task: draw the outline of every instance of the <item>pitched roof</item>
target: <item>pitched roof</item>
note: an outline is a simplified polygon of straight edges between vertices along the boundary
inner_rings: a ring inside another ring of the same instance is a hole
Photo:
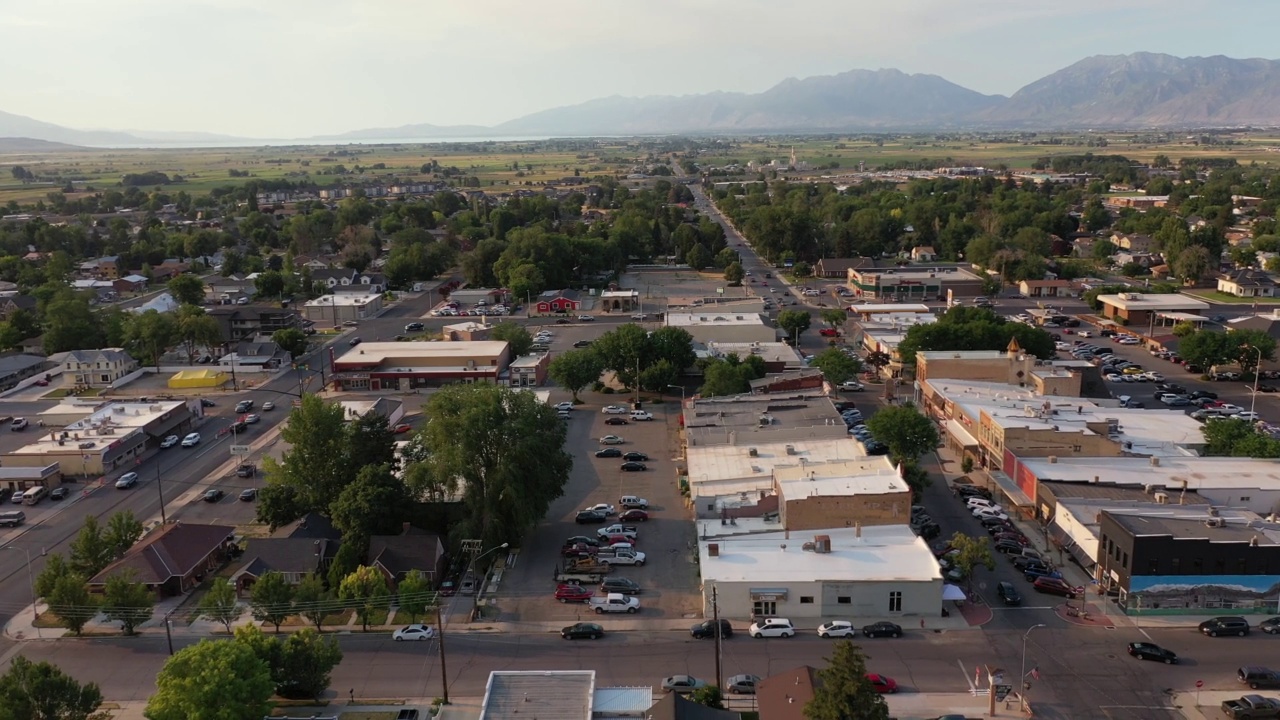
[[[575,301],[579,300],[579,292],[574,289],[561,289],[559,290],[551,290],[545,291],[539,295],[539,299],[545,301],[553,300],[557,298],[563,298]]]
[[[290,526],[282,527],[274,535],[278,537],[320,539],[337,540],[341,538],[341,533],[332,524],[328,517],[317,513],[313,512],[307,514]]]
[[[235,529],[229,526],[182,523],[178,522],[161,528],[144,537],[119,560],[109,565],[88,582],[93,585],[103,584],[109,578],[130,570],[134,572],[134,581],[149,585],[161,584],[175,577],[182,577],[192,572],[212,553],[233,536]]]
[[[815,667],[804,665],[763,679],[757,686],[757,700],[760,717],[770,720],[805,720],[804,707],[814,697],[814,688],[821,684]]]
[[[368,556],[371,564],[379,565],[390,574],[397,575],[414,570],[432,572],[436,571],[438,559],[443,552],[443,545],[437,535],[411,528],[405,535],[370,536]]]
[[[1274,287],[1276,284],[1275,280],[1263,272],[1251,269],[1243,269],[1221,275],[1220,279],[1232,282],[1240,286],[1259,287]]]
[[[817,262],[816,267],[821,273],[834,272],[845,272],[852,268],[866,268],[875,266],[875,259],[866,257],[857,257],[853,258],[822,258]]]
[[[692,701],[677,693],[670,693],[651,706],[644,716],[648,720],[740,720],[741,716],[738,712],[709,707]],[[771,720],[771,716],[761,714],[760,716]]]
[[[5,302],[12,303],[15,307],[23,309],[31,309],[36,307],[38,302],[35,297],[28,295],[14,295],[8,297]]]
[[[274,571],[285,573],[305,573],[317,571],[322,561],[332,553],[332,541],[304,537],[258,538],[249,540],[243,558],[245,562],[235,574],[248,574],[258,578],[267,572]]]
[[[354,269],[346,268],[325,268],[321,269],[313,269],[312,274],[313,280],[326,280],[333,279],[340,280],[344,278],[354,279],[359,275]]]

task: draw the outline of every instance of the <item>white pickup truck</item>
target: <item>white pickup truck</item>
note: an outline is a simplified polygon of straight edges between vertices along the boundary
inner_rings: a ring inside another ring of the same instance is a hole
[[[637,551],[633,549],[620,549],[616,550],[601,550],[596,557],[597,562],[613,565],[628,565],[643,566],[645,562],[646,556],[644,552]]]
[[[622,613],[635,614],[640,608],[640,603],[636,598],[619,593],[610,593],[605,596],[594,596],[590,599],[589,604],[597,614],[610,613]]]

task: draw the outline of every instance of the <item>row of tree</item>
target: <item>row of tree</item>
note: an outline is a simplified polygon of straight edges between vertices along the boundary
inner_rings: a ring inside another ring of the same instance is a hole
[[[635,323],[621,325],[598,338],[589,347],[565,352],[552,360],[547,372],[553,380],[573,393],[574,400],[578,402],[578,393],[584,388],[597,382],[606,371],[612,373],[620,384],[629,389],[638,388],[650,392],[661,393],[677,382],[684,371],[693,366],[696,359],[690,334],[681,328],[669,326],[650,332]]]
[[[1264,331],[1251,329],[1232,329],[1222,332],[1207,329],[1198,330],[1190,323],[1179,323],[1174,329],[1175,334],[1181,336],[1178,350],[1179,356],[1191,364],[1201,366],[1207,373],[1212,367],[1230,364],[1237,364],[1245,374],[1252,375],[1262,360],[1274,360],[1277,342]]]
[[[1055,344],[1050,334],[1042,329],[1007,320],[988,309],[972,307],[952,307],[934,323],[913,325],[897,347],[903,364],[910,366],[915,364],[916,353],[921,351],[970,350],[1005,350],[1015,339],[1022,350],[1041,359],[1051,359],[1055,353]]]

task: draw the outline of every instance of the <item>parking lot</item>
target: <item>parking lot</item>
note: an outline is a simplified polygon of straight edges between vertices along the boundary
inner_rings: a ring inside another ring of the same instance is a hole
[[[553,504],[545,521],[536,528],[504,575],[495,602],[500,613],[496,619],[505,622],[573,622],[595,618],[608,622],[609,616],[597,616],[581,603],[561,604],[554,599],[556,569],[561,566],[560,550],[567,537],[595,535],[601,524],[577,524],[574,519],[579,510],[601,502],[616,505],[622,495],[637,495],[649,500],[649,520],[633,524],[639,529],[635,547],[646,555],[644,567],[616,566],[610,576],[626,577],[640,584],[641,618],[673,619],[699,616],[701,605],[692,522],[677,487],[675,455],[678,403],[649,404],[644,408],[655,416],[653,421],[608,425],[605,420],[627,415],[605,415],[600,410],[606,404],[628,405],[626,397],[583,392],[584,403],[571,412],[567,448],[576,460],[563,496]],[[620,458],[595,458],[601,437],[611,434],[622,437],[625,443],[613,446],[624,452],[639,451],[649,455],[646,472],[622,472]],[[553,402],[570,399],[567,392],[555,390]],[[607,524],[617,522],[614,514]]]

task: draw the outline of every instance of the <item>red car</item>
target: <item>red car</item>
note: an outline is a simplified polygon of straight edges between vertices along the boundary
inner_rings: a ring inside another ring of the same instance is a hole
[[[877,693],[888,694],[896,693],[898,689],[896,681],[886,676],[868,673],[866,677]]]
[[[619,516],[619,521],[624,522],[643,522],[648,520],[649,516],[645,510],[637,509],[632,509],[624,512]]]
[[[45,387],[49,385],[49,381],[42,378],[42,379],[35,380],[33,384],[37,386]]]
[[[402,423],[395,426],[393,432],[396,434],[401,434],[409,432],[413,429],[411,425]]]
[[[589,602],[590,598],[594,595],[593,591],[587,589],[577,585],[559,585],[555,592],[555,598],[562,603],[577,602]]]
[[[577,557],[589,555],[595,555],[598,551],[598,547],[583,543],[576,543],[574,544],[566,544],[562,549],[562,556],[567,557]]]
[[[838,337],[839,335],[838,330],[831,328],[824,328],[819,331],[819,335],[826,337]]]
[[[620,534],[616,535],[600,536],[600,544],[607,547],[615,544],[624,543],[628,543],[633,545],[637,542],[636,538]]]
[[[1079,595],[1083,594],[1085,588],[1072,586],[1064,580],[1060,578],[1044,577],[1039,577],[1033,583],[1033,588],[1039,592],[1060,595],[1072,599]]]

